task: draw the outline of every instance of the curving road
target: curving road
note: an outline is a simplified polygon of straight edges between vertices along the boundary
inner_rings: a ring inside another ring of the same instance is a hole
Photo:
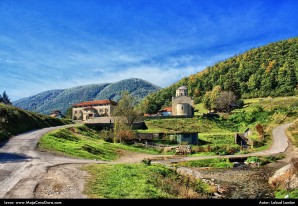
[[[74,125],[65,125],[63,126],[46,128],[25,133],[14,137],[0,145],[0,198],[7,198],[11,197],[16,198],[34,198],[34,192],[38,182],[42,180],[43,177],[46,173],[49,167],[65,164],[80,163],[119,163],[119,161],[109,162],[103,161],[87,160],[56,156],[55,155],[37,151],[36,148],[39,140],[42,135],[56,129],[73,126]],[[263,151],[249,154],[237,155],[237,157],[258,156],[270,155],[284,152],[288,146],[288,139],[285,133],[285,129],[292,124],[291,123],[285,124],[278,127],[273,130],[273,143],[270,149]],[[145,157],[150,157],[154,161],[161,163],[166,163],[202,159],[218,157],[218,156],[185,157],[170,155],[171,156],[151,155]],[[139,155],[139,158],[132,158],[130,162],[140,162],[144,157]],[[235,155],[221,156],[224,157],[236,157]]]
[[[250,153],[246,154],[234,155],[214,156],[208,156],[190,157],[186,157],[174,159],[169,159],[161,161],[159,162],[168,163],[177,162],[193,160],[205,159],[214,158],[220,158],[225,157],[223,158],[230,157],[235,157],[233,158],[240,157],[259,156],[263,156],[272,155],[285,152],[289,145],[288,140],[288,138],[285,132],[286,128],[287,128],[293,123],[289,123],[276,127],[273,131],[273,139],[271,147],[269,149],[258,152]]]
[[[100,163],[100,161],[84,160],[70,158],[64,157],[59,157],[54,155],[36,151],[37,144],[41,136],[53,130],[65,127],[69,127],[74,125],[65,125],[63,126],[53,127],[36,130],[32,131],[13,137],[9,141],[5,142],[0,145],[0,198],[3,198],[12,196],[15,198],[33,198],[34,196],[33,192],[38,182],[43,176],[47,172],[48,167],[61,164],[74,163]],[[10,194],[10,192],[18,183],[18,187],[16,194]],[[25,189],[22,189],[22,185]]]

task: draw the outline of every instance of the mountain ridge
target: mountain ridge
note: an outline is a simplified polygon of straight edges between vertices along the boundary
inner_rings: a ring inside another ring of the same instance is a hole
[[[150,93],[157,91],[162,88],[149,82],[145,80],[137,78],[130,78],[111,83],[106,83],[94,84],[82,85],[69,88],[65,89],[49,90],[12,102],[14,106],[16,106],[26,110],[32,111],[44,114],[50,114],[54,110],[59,110],[65,115],[66,110],[74,104],[84,101],[89,101],[99,99],[110,99],[116,101],[120,100],[121,91],[127,91],[139,101]]]

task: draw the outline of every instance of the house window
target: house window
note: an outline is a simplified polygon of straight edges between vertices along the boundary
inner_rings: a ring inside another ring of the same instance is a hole
[[[183,110],[183,106],[182,105],[181,110]]]
[[[75,111],[75,114],[77,114],[77,111]]]
[[[100,109],[99,112],[102,112],[104,110]]]

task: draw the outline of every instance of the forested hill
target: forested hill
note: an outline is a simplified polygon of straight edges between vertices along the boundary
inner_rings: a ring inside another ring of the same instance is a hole
[[[83,101],[87,101],[99,99],[111,99],[117,102],[120,98],[121,91],[127,91],[131,93],[137,100],[140,100],[150,93],[160,90],[160,87],[153,84],[144,80],[136,78],[131,78],[112,83],[93,84],[89,85],[79,86],[67,89],[52,90],[43,92],[26,98],[21,99],[12,103],[14,105],[23,109],[38,112],[44,114],[50,114],[54,110],[60,110],[64,115],[67,109],[72,106],[72,104],[78,103]]]
[[[147,109],[147,112],[153,112],[165,105],[169,105],[171,101],[171,97],[174,96],[176,88],[182,85],[188,86],[189,94],[198,102],[205,93],[207,91],[211,91],[213,87],[219,85],[222,90],[230,90],[243,98],[274,96],[284,96],[295,95],[298,77],[298,38],[292,38],[290,39],[273,43],[257,48],[252,49],[242,54],[233,57],[218,63],[213,66],[208,67],[204,70],[181,80],[172,85],[146,97],[143,102]]]

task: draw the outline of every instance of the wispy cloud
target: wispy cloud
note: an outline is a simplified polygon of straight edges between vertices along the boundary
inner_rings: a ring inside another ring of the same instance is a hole
[[[0,2],[0,91],[5,89],[13,100],[32,95],[47,90],[65,88],[92,83],[112,82],[134,77],[141,78],[163,87],[167,86],[186,76],[197,72],[219,61],[257,46],[261,46],[270,42],[297,36],[298,18],[296,14],[298,2],[294,0],[273,2],[265,1],[230,1],[226,2],[214,0],[210,2],[192,0],[186,1],[150,1],[134,0],[130,2],[105,0],[99,1],[67,0],[54,2],[50,0],[38,1],[20,1],[13,0]]]

